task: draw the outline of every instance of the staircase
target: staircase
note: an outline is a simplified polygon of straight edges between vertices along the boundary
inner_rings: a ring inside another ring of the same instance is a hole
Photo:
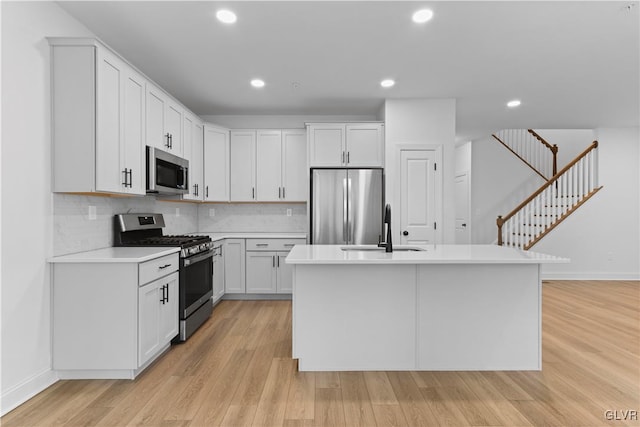
[[[528,250],[550,232],[603,187],[598,184],[598,162],[597,153],[598,141],[594,142],[573,160],[559,171],[556,171],[558,146],[550,144],[532,130],[516,129],[518,130],[504,130],[492,135],[499,142],[545,180],[544,184],[508,214],[497,218],[498,235],[497,244]]]

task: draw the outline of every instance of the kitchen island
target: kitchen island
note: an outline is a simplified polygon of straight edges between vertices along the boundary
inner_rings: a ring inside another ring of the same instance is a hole
[[[492,245],[437,245],[406,248],[396,247],[392,254],[371,247],[348,247],[337,245],[296,245],[285,261],[293,266],[293,293],[292,332],[293,358],[298,358],[300,371],[412,370],[541,370],[541,286],[540,269],[542,264],[570,262],[568,259]]]

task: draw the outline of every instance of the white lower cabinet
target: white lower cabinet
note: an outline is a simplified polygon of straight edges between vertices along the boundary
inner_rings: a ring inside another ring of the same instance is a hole
[[[276,293],[277,272],[276,261],[276,252],[246,251],[246,293]]]
[[[286,264],[285,260],[289,252],[272,252],[246,251],[246,293],[292,293],[292,268]]]
[[[213,265],[213,291],[212,302],[214,303],[221,299],[224,295],[225,291],[225,272],[224,259],[223,242],[219,242],[214,246]]]
[[[174,253],[141,263],[108,261],[98,262],[66,262],[53,264],[52,314],[53,368],[60,379],[132,379],[166,349],[178,332],[178,254]]]
[[[245,239],[225,239],[225,242],[223,246],[224,260],[224,293],[231,294],[245,293]]]
[[[138,301],[139,310],[138,337],[139,346],[138,351],[139,365],[143,365],[159,351],[161,347],[174,338],[178,333],[178,272],[140,287]]]
[[[292,293],[292,270],[291,266],[287,265],[285,260],[292,247],[296,244],[306,244],[306,239],[247,239],[246,246],[246,294],[257,293],[257,294],[280,293]]]

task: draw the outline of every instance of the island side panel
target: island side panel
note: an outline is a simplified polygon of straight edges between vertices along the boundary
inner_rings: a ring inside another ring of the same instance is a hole
[[[299,358],[299,371],[389,370],[410,370],[416,367],[416,265],[296,265],[293,298],[293,309],[294,357]]]
[[[423,370],[541,370],[541,284],[538,264],[485,264],[481,265],[422,265],[418,267],[418,369]]]

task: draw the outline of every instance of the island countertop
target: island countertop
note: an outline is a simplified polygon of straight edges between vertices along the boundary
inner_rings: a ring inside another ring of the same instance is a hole
[[[295,265],[312,264],[453,264],[535,264],[568,263],[569,259],[560,257],[496,245],[398,245],[397,248],[410,247],[424,249],[417,251],[403,251],[395,250],[391,253],[387,253],[383,250],[343,250],[343,248],[357,249],[359,246],[331,245],[296,245],[286,258],[286,263]],[[359,248],[372,249],[374,245],[364,245]]]

